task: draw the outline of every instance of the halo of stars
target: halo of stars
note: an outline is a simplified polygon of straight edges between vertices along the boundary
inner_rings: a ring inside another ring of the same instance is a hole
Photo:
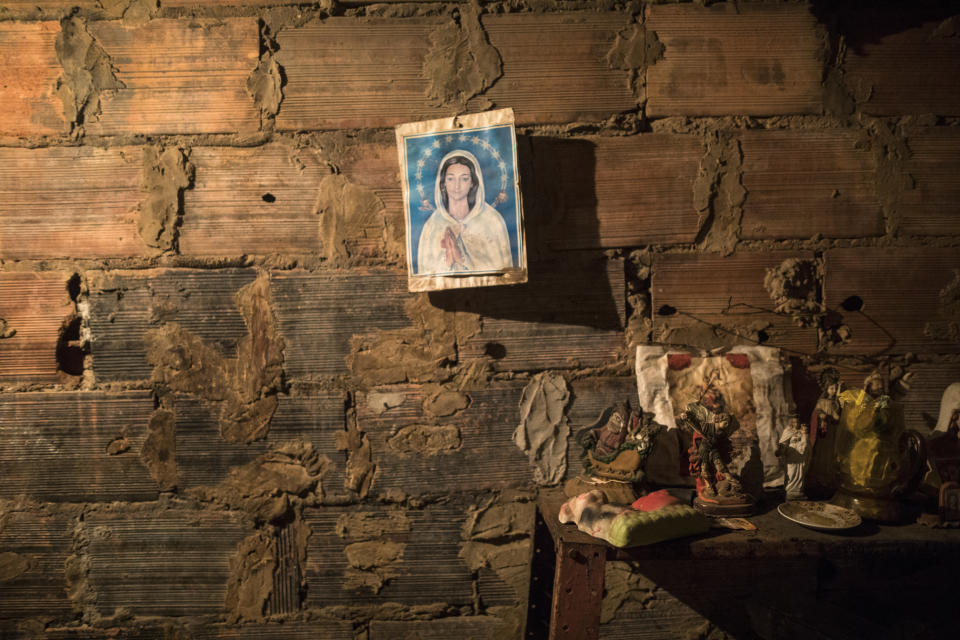
[[[428,161],[435,153],[443,157],[439,153],[441,147],[452,148],[455,143],[469,143],[484,150],[491,156],[500,172],[500,188],[498,198],[505,198],[508,179],[506,162],[497,149],[488,140],[477,135],[462,133],[457,135],[450,135],[442,136],[447,143],[441,143],[440,136],[436,137],[431,145],[427,146],[416,163],[416,183],[415,188],[421,202],[428,199],[422,181],[424,169]]]

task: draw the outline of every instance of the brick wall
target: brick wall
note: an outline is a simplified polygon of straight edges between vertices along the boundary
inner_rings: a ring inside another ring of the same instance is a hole
[[[0,637],[256,638],[520,637],[526,610],[533,510],[533,468],[512,441],[522,391],[532,376],[546,370],[563,373],[572,392],[567,414],[575,429],[632,391],[631,347],[650,342],[705,348],[755,341],[784,349],[799,376],[834,363],[852,385],[877,364],[905,365],[917,374],[906,412],[913,428],[930,427],[944,386],[960,377],[960,15],[938,3],[849,10],[824,3],[400,2],[245,0],[5,0],[0,7],[0,343]],[[516,109],[531,281],[518,287],[414,295],[406,292],[401,199],[392,125],[495,106]],[[602,633],[623,638],[643,625],[653,634],[713,633],[699,613],[613,565]],[[482,53],[488,62],[474,75],[456,71]]]

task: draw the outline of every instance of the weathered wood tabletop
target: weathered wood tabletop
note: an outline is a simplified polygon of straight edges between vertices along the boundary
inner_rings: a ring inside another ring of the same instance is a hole
[[[551,559],[554,565],[549,627],[549,638],[598,638],[606,561],[628,561],[638,570],[668,584],[672,591],[682,593],[696,586],[698,575],[712,572],[717,566],[734,580],[744,577],[758,579],[752,590],[775,576],[812,592],[817,591],[824,558],[843,568],[883,564],[938,568],[960,565],[960,529],[935,529],[916,524],[882,526],[867,522],[847,531],[828,533],[809,529],[782,518],[773,503],[748,520],[758,527],[753,531],[713,529],[706,534],[627,549],[619,549],[578,530],[574,524],[562,524],[558,518],[559,510],[566,498],[560,489],[541,490],[538,500],[540,536],[537,543],[541,565]],[[551,542],[554,554],[547,552]]]

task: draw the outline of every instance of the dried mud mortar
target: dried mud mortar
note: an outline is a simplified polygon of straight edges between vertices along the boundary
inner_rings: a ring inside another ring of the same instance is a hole
[[[227,442],[245,443],[265,438],[278,401],[276,396],[283,386],[283,339],[279,336],[271,307],[269,281],[265,275],[239,290],[235,297],[235,303],[242,315],[249,333],[237,343],[236,358],[228,358],[176,323],[169,323],[147,333],[147,360],[154,368],[151,380],[162,392],[179,392],[201,397],[218,408],[220,435]]]

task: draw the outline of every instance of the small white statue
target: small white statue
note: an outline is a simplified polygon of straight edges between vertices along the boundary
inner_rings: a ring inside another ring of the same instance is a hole
[[[797,415],[792,415],[779,440],[776,454],[781,460],[785,468],[786,479],[785,484],[786,497],[788,501],[805,499],[804,489],[804,481],[808,464],[810,459],[810,445],[807,426],[800,424]]]

